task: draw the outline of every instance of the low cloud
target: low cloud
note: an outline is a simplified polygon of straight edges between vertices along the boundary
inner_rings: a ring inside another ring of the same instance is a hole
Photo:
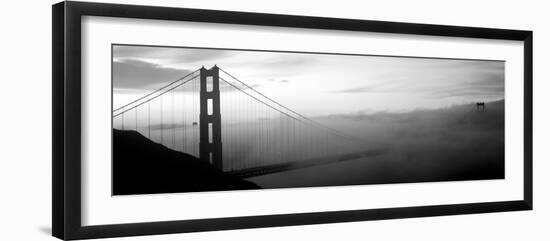
[[[194,48],[174,47],[159,47],[135,46],[115,45],[113,49],[113,55],[115,58],[126,59],[154,59],[157,61],[167,64],[176,64],[181,63],[203,65],[212,65],[224,58],[230,57],[234,55],[234,52],[225,50],[207,49]]]
[[[370,84],[353,86],[346,88],[332,91],[331,93],[349,94],[358,93],[377,93],[414,94],[428,98],[446,98],[455,97],[476,98],[483,97],[492,98],[497,97],[504,98],[504,62],[498,61],[426,61],[417,64],[421,64],[421,67],[415,68],[411,66],[404,70],[402,65],[391,74],[380,74],[374,79],[366,79],[365,82]]]
[[[374,93],[384,93],[400,91],[405,91],[405,89],[387,84],[374,84],[376,85],[372,85],[360,86],[344,89],[332,91],[331,93],[363,93],[367,92]]]
[[[130,59],[125,59],[121,60],[113,61],[113,89],[132,89],[137,90],[150,89],[154,89],[165,85],[192,72],[191,70],[171,68],[163,67],[159,65],[143,61]]]
[[[266,80],[270,82],[281,83],[286,83],[290,82],[286,79],[279,79],[269,78],[271,79]]]

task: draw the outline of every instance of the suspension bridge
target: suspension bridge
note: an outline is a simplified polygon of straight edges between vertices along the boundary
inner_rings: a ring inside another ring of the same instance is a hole
[[[322,124],[301,114],[265,95],[218,66],[207,69],[202,67],[151,92],[129,102],[113,110],[113,128],[136,131],[148,138],[169,148],[189,154],[211,164],[218,169],[244,178],[334,162],[349,160],[372,155],[378,155],[379,151],[369,150],[363,140]]]

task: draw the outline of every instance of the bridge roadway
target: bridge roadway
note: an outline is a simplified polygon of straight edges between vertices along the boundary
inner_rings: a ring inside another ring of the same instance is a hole
[[[238,170],[229,171],[226,173],[233,175],[243,178],[247,178],[264,175],[296,169],[303,168],[332,163],[339,162],[378,155],[383,154],[383,150],[380,149],[376,150],[371,150],[365,151],[346,154],[329,156],[309,159],[307,160],[295,161],[282,163],[242,169]]]

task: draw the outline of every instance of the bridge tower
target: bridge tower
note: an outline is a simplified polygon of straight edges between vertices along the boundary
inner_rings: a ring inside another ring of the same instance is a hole
[[[199,118],[200,134],[199,144],[200,160],[210,163],[223,172],[222,151],[221,126],[220,101],[219,76],[219,68],[215,66],[210,69],[207,69],[203,67],[200,70],[200,114]]]

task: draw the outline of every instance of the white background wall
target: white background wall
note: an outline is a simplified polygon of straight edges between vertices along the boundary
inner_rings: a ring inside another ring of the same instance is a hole
[[[248,240],[436,240],[550,240],[550,193],[547,186],[550,181],[550,166],[546,135],[550,134],[550,115],[545,103],[550,103],[549,64],[548,58],[550,42],[550,19],[545,1],[470,1],[406,0],[364,1],[340,0],[336,1],[294,0],[261,1],[247,0],[188,0],[184,1],[166,0],[127,0],[111,1],[112,2],[182,6],[196,8],[306,15],[393,21],[534,30],[534,190],[535,210],[528,212],[516,212],[347,223],[213,232],[125,238],[119,240]],[[51,5],[56,1],[33,0],[3,2],[0,13],[0,111],[0,236],[0,240],[55,240],[48,234],[51,230]]]

